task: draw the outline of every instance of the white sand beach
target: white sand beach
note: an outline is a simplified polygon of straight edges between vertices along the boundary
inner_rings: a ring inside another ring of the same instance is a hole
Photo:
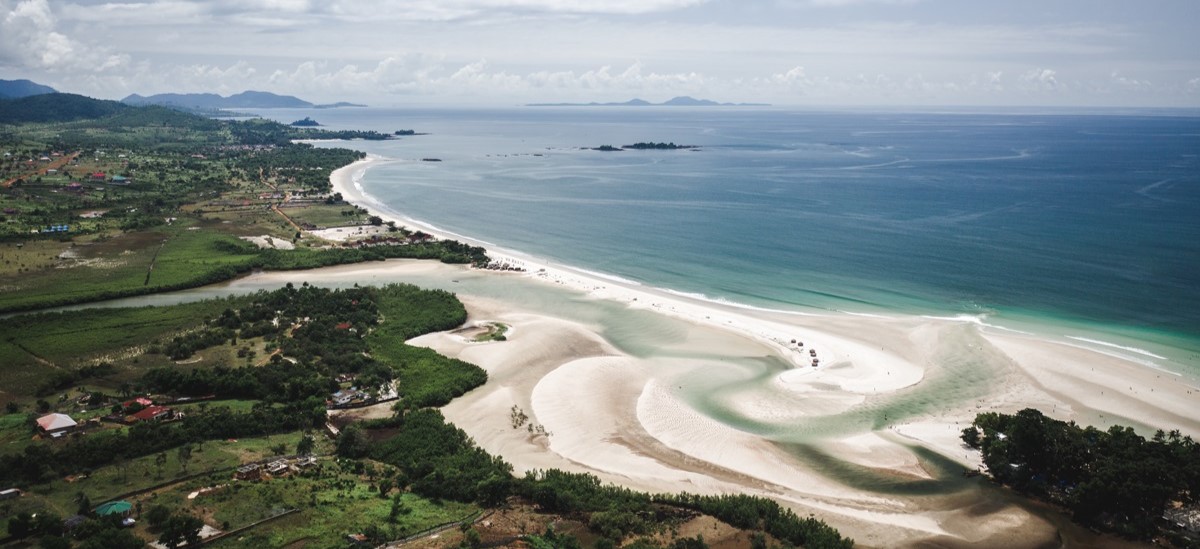
[[[666,316],[679,329],[649,352],[633,354],[616,346],[601,327],[514,301],[459,292],[472,321],[497,321],[513,327],[505,342],[472,342],[448,333],[429,334],[411,342],[478,364],[490,373],[488,383],[446,406],[443,413],[484,448],[513,464],[517,473],[550,467],[594,473],[606,481],[653,492],[747,493],[774,497],[803,515],[814,514],[865,546],[897,546],[929,541],[1031,546],[1056,540],[1056,528],[1045,519],[995,498],[999,491],[971,486],[941,494],[917,495],[872,488],[873,477],[917,481],[946,476],[911,448],[921,446],[971,470],[979,466],[979,456],[959,442],[959,433],[979,411],[1011,412],[1032,406],[1055,418],[1102,426],[1133,421],[1200,437],[1200,393],[1187,379],[1140,364],[1126,355],[1077,341],[1005,331],[965,319],[772,312],[701,300],[586,272],[489,246],[490,257],[525,268],[525,273],[497,272],[482,275],[538,287],[569,289],[583,299]],[[372,157],[333,172],[334,191],[378,216],[443,237],[471,241],[406,219],[370,199],[355,182],[372,165],[386,160]],[[451,280],[469,273],[466,267],[400,260],[307,273],[364,282],[377,273],[439,275]],[[798,453],[792,442],[816,450],[859,472],[856,481]],[[549,434],[512,428],[508,413],[516,405]],[[690,380],[721,391],[709,393],[688,387]],[[263,273],[255,277],[294,278],[292,273]],[[751,371],[756,361],[784,366]]]

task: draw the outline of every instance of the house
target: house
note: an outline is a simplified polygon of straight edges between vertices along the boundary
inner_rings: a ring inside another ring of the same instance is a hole
[[[370,538],[364,534],[360,533],[354,534],[348,534],[347,537],[350,542],[356,544],[364,544],[368,542]]]
[[[1193,534],[1200,533],[1200,507],[1195,506],[1189,507],[1180,506],[1167,509],[1163,514],[1163,518],[1177,527]]]
[[[11,488],[0,491],[0,500],[4,500],[16,498],[22,495],[21,489],[14,488]]]
[[[356,388],[352,387],[348,389],[339,390],[331,395],[330,403],[334,407],[340,407],[349,405],[356,400],[362,398],[361,393]]]
[[[75,530],[81,526],[87,521],[87,517],[77,514],[63,520],[63,526],[66,531],[70,532]]]
[[[307,469],[317,465],[318,461],[315,456],[306,456],[306,457],[299,459],[295,464],[298,468],[303,469]]]
[[[77,422],[67,415],[59,413],[51,413],[37,419],[37,423],[42,432],[54,436],[59,436],[69,430],[77,426]]]
[[[258,463],[251,463],[237,468],[234,476],[237,480],[252,481],[261,479],[262,469]]]
[[[118,175],[111,178],[110,183],[114,185],[126,185],[130,183],[132,179],[122,176]]]
[[[104,172],[94,172],[88,176],[93,180],[100,181],[104,181],[107,177]]]
[[[281,476],[286,474],[290,471],[290,467],[286,460],[281,459],[269,463],[266,468],[268,473],[273,476]]]
[[[127,411],[131,409],[135,405],[139,406],[144,409],[153,405],[153,401],[147,398],[143,397],[139,397],[134,399],[123,402],[122,405],[123,409]]]
[[[167,407],[152,405],[130,416],[132,418],[137,421],[159,421],[172,418],[174,415],[173,409]]]

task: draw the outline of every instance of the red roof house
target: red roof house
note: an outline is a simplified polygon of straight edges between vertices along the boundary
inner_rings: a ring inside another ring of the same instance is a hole
[[[169,418],[173,413],[172,409],[165,407],[152,405],[132,415],[131,417],[138,421],[145,421],[160,420]]]
[[[132,407],[136,404],[142,406],[143,408],[153,406],[153,401],[147,398],[143,397],[138,397],[138,398],[126,401],[122,403],[123,408],[128,409]]]

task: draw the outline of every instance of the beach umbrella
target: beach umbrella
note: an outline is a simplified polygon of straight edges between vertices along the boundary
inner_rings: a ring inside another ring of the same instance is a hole
[[[130,512],[133,505],[126,501],[120,500],[104,503],[96,508],[96,514],[100,516],[107,516],[117,514],[125,514]]]

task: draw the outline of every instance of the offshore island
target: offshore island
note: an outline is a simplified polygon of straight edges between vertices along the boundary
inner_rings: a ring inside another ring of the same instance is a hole
[[[160,106],[137,107],[64,94],[42,94],[3,102],[0,311],[17,314],[0,319],[0,395],[7,413],[0,417],[0,500],[10,542],[75,547],[140,547],[149,541],[235,547],[330,546],[407,541],[422,546],[522,543],[535,547],[876,546],[915,545],[1117,545],[1150,539],[1189,544],[1184,522],[1200,493],[1200,450],[1190,436],[1199,432],[1191,386],[1120,357],[1015,332],[977,330],[953,318],[789,314],[699,300],[501,250],[412,221],[370,200],[362,185],[369,169],[399,161],[305,143],[316,140],[386,140],[389,134],[289,126],[260,119],[214,120]],[[726,373],[743,357],[764,357],[754,375],[771,381],[729,401],[747,415],[801,424],[816,416],[850,413],[869,398],[920,391],[978,391],[971,407],[952,407],[895,424],[869,410],[858,420],[884,427],[823,439],[820,445],[778,443],[699,415],[671,389],[683,371],[699,378]],[[1052,419],[1066,409],[1082,419],[1105,413],[1138,421],[1137,427],[1096,428]],[[972,359],[970,369],[952,370],[932,353],[944,339]],[[647,326],[649,335],[620,332],[619,326]]]

